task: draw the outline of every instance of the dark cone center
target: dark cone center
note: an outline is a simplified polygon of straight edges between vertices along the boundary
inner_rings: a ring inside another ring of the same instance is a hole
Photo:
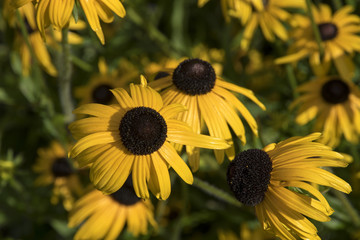
[[[130,175],[124,184],[119,190],[114,193],[110,195],[114,200],[123,205],[127,205],[128,206],[136,204],[139,200],[140,202],[140,198],[138,198],[133,188],[132,179],[131,175]]]
[[[122,119],[119,127],[121,139],[125,147],[132,153],[136,155],[145,155],[150,154],[158,150],[162,146],[166,139],[167,135],[167,127],[166,123],[164,119],[158,112],[151,108],[143,107],[139,107],[131,109],[127,112]]]
[[[332,23],[323,23],[318,25],[319,30],[322,41],[325,41],[330,40],[336,37],[338,33],[338,29],[336,25]]]
[[[113,98],[113,95],[110,90],[112,87],[111,86],[106,84],[103,84],[98,86],[93,90],[92,95],[92,99],[94,103],[105,104],[110,104]]]
[[[208,62],[198,59],[189,59],[180,63],[173,73],[173,82],[176,87],[180,90],[189,95],[200,95],[205,94],[211,91],[215,85],[216,75],[214,70],[212,66]]]
[[[269,156],[265,151],[258,149],[249,149],[251,150],[244,151],[237,155],[233,161],[229,165],[227,173],[227,182],[235,196],[239,201],[245,205],[254,206],[262,202],[265,196],[270,180],[272,168],[272,163]]]
[[[338,104],[347,101],[350,93],[350,89],[348,85],[342,80],[338,79],[334,79],[327,82],[322,86],[321,93],[322,96],[325,101],[331,104]]]
[[[54,177],[66,177],[70,175],[74,172],[72,167],[69,162],[66,158],[57,158],[53,163],[51,169],[51,171]]]

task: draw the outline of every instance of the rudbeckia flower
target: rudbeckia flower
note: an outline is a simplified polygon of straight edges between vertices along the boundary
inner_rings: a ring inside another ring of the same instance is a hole
[[[130,84],[131,98],[125,90],[120,88],[112,90],[118,104],[108,106],[99,104],[87,104],[80,107],[73,112],[77,114],[85,114],[93,116],[73,122],[69,127],[74,136],[78,141],[71,150],[71,157],[76,158],[81,166],[92,164],[90,168],[90,179],[94,184],[96,188],[107,194],[115,193],[121,187],[131,172],[135,191],[138,197],[149,198],[148,186],[153,193],[160,199],[167,199],[170,194],[171,189],[169,173],[169,165],[187,184],[192,184],[193,178],[191,171],[169,142],[213,149],[225,149],[230,147],[224,140],[194,133],[186,123],[173,119],[178,114],[186,109],[183,105],[177,104],[164,105],[160,94],[148,86],[145,77],[141,76],[141,85]]]
[[[227,181],[236,198],[245,205],[255,206],[256,214],[264,229],[272,232],[281,239],[319,239],[316,228],[306,217],[322,222],[329,221],[330,215],[334,212],[323,195],[311,184],[316,184],[330,187],[342,192],[351,193],[351,186],[343,180],[321,167],[346,167],[348,163],[343,155],[331,150],[331,148],[321,143],[313,142],[320,137],[320,133],[315,133],[304,137],[296,137],[290,138],[277,144],[273,143],[262,149],[252,149],[241,152],[229,165],[227,173]],[[299,188],[304,191],[294,191]]]
[[[332,59],[335,60],[346,53],[360,52],[360,36],[356,35],[360,32],[359,22],[360,24],[360,17],[354,14],[350,14],[353,10],[352,6],[347,5],[332,14],[331,7],[325,4],[320,4],[319,7],[312,6],[312,14],[319,30],[321,41],[321,45],[324,51],[323,54],[323,59],[321,59],[319,47],[313,31],[310,19],[304,16],[296,15],[297,26],[294,30],[293,36],[294,42],[289,49],[290,55],[276,59],[276,63],[281,64],[285,63],[296,62],[302,58],[309,57],[309,60],[312,65],[318,65],[322,62],[328,62]]]
[[[241,24],[245,26],[242,39],[240,44],[242,49],[246,51],[249,47],[255,31],[259,25],[266,40],[273,42],[275,40],[275,36],[284,41],[288,39],[287,29],[283,26],[283,22],[289,21],[293,15],[285,11],[285,8],[305,8],[305,0],[293,0],[289,1],[279,0],[229,0],[228,9],[229,7],[229,15],[240,19]]]
[[[157,227],[156,223],[153,216],[153,207],[150,200],[143,200],[137,197],[132,187],[131,178],[129,178],[122,188],[110,195],[105,195],[100,191],[94,190],[84,196],[76,202],[74,207],[70,214],[68,227],[75,227],[81,225],[74,237],[75,240],[80,239],[102,239],[109,240],[116,239],[126,225],[127,231],[132,233],[135,237],[141,234],[147,234],[149,224],[150,226]]]
[[[53,64],[49,53],[47,47],[60,48],[58,43],[61,39],[61,33],[57,31],[53,31],[49,29],[45,32],[46,36],[48,39],[47,45],[42,41],[40,33],[36,27],[35,12],[35,8],[33,4],[29,2],[18,9],[20,14],[24,21],[28,35],[29,40],[30,44],[34,51],[34,54],[41,67],[51,76],[57,76],[58,73],[57,70]],[[27,77],[30,73],[31,65],[31,53],[25,40],[23,36],[18,32],[16,32],[15,45],[21,54],[22,70],[23,75]],[[6,0],[4,8],[4,12],[7,12],[6,17],[7,20],[12,27],[16,27],[20,24],[17,21],[15,14],[15,11],[11,11],[10,2]],[[74,32],[69,32],[69,44],[78,44],[82,43],[82,38]],[[76,24],[73,19],[70,22],[69,30],[80,30],[84,28],[84,22],[80,21],[79,20]]]
[[[38,151],[38,157],[36,163],[33,167],[33,171],[40,174],[35,181],[35,185],[40,186],[45,186],[53,184],[53,194],[51,200],[51,204],[57,204],[61,198],[62,199],[64,208],[69,211],[72,207],[74,202],[74,193],[78,195],[82,194],[82,187],[80,182],[75,172],[73,167],[69,161],[66,157],[66,152],[60,144],[56,142],[52,142],[49,148],[40,148]]]
[[[79,0],[81,6],[84,12],[92,30],[96,33],[101,43],[104,44],[105,40],[103,32],[100,23],[100,19],[106,23],[111,23],[114,19],[113,12],[121,18],[125,17],[126,12],[120,0]]]
[[[185,105],[189,110],[178,115],[178,119],[189,124],[196,133],[200,133],[201,129],[206,125],[211,136],[222,138],[229,142],[233,146],[225,151],[230,160],[235,156],[232,138],[228,123],[244,145],[246,141],[244,125],[237,113],[237,110],[244,117],[255,135],[257,135],[257,124],[254,118],[246,108],[231,91],[239,93],[249,98],[265,111],[265,106],[256,98],[252,91],[224,81],[217,77],[213,68],[208,62],[198,59],[187,59],[180,63],[175,69],[163,70],[164,76],[148,84],[156,90],[160,90],[165,104],[172,104],[176,103]],[[190,144],[186,148],[190,165],[193,171],[197,171],[199,167],[199,149]],[[222,163],[224,159],[224,150],[215,150],[215,155],[218,162]],[[182,145],[176,145],[178,151],[182,150]]]
[[[360,91],[356,85],[339,77],[332,77],[326,76],[324,77],[319,77],[300,86],[297,89],[302,95],[292,103],[291,108],[299,105],[299,109],[297,114],[296,121],[298,124],[303,125],[316,118],[314,130],[323,132],[322,142],[330,146],[334,147],[338,145],[341,139],[342,135],[350,142],[357,143],[360,132]]]
[[[74,8],[75,0],[36,0],[36,18],[37,26],[43,38],[45,39],[45,29],[51,25],[58,30],[60,30],[68,26]],[[113,12],[120,17],[123,18],[126,13],[124,8],[120,0],[79,0],[81,6],[92,29],[97,35],[103,45],[105,41],[104,35],[101,27],[99,18],[106,23],[112,22],[114,18]],[[20,7],[32,1],[26,0],[14,0],[13,5],[15,7]]]
[[[107,105],[115,102],[115,99],[113,95],[110,90],[115,88],[124,87],[138,77],[137,69],[131,63],[126,60],[121,60],[119,64],[117,69],[110,71],[104,59],[102,58],[98,62],[99,73],[93,76],[85,86],[82,86],[75,89],[75,96],[80,99],[80,105],[88,103],[96,103],[103,104]]]

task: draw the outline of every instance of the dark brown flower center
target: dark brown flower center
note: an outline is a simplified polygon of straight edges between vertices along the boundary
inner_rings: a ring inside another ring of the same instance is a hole
[[[332,23],[321,23],[323,24],[319,24],[318,27],[322,41],[325,41],[330,40],[336,37],[338,33],[338,29],[336,25]]]
[[[262,202],[265,196],[270,180],[272,168],[272,163],[270,158],[266,152],[262,150],[258,149],[251,149],[242,152],[235,157],[235,158],[229,165],[227,173],[227,182],[235,196],[239,201],[245,205],[254,206]]]
[[[135,204],[141,200],[142,199],[138,198],[133,188],[132,180],[132,176],[130,175],[124,184],[119,190],[109,196],[111,197],[120,204],[130,206]]]
[[[105,84],[101,84],[94,88],[93,92],[92,93],[92,99],[94,103],[105,104],[110,104],[113,98],[113,95],[110,90],[113,88],[109,85]]]
[[[348,85],[343,80],[339,79],[334,79],[327,82],[322,86],[321,93],[322,96],[325,101],[331,104],[338,104],[347,101],[350,93],[350,89]]]
[[[122,142],[127,149],[132,153],[136,155],[145,155],[150,154],[158,150],[162,146],[166,139],[167,135],[167,127],[166,123],[164,119],[158,112],[151,108],[145,107],[138,107],[130,110],[125,114],[121,121],[119,128]]]
[[[214,70],[210,63],[199,59],[189,59],[180,63],[173,73],[173,82],[176,87],[180,90],[189,95],[200,95],[205,94],[211,91],[215,85],[216,75]]]
[[[68,160],[64,157],[62,158],[57,158],[53,163],[51,167],[51,171],[54,177],[66,177],[72,174],[74,171]]]

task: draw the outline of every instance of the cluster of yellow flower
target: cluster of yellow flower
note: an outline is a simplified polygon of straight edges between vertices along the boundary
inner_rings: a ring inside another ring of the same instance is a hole
[[[288,13],[284,8],[306,9],[305,0],[220,0],[226,19],[238,18],[244,27],[240,45],[243,52],[249,51],[255,30],[259,25],[266,40],[273,41],[277,37],[284,41],[292,38],[293,42],[289,49],[289,55],[275,59],[277,64],[294,63],[309,55],[309,62],[317,77],[297,88],[302,95],[292,103],[292,107],[300,106],[296,120],[300,125],[305,124],[318,116],[315,125],[315,130],[323,133],[313,133],[303,137],[292,137],[277,144],[273,143],[261,149],[252,149],[236,154],[231,130],[242,143],[246,143],[245,127],[240,117],[244,118],[256,137],[258,133],[258,125],[253,116],[235,94],[240,94],[248,98],[264,111],[266,107],[259,101],[252,91],[221,79],[218,70],[207,61],[197,58],[185,59],[171,68],[158,69],[149,82],[141,75],[140,84],[130,84],[129,91],[104,81],[93,85],[93,90],[84,102],[94,102],[82,105],[73,112],[87,117],[71,122],[69,129],[77,142],[71,148],[69,157],[76,160],[79,168],[88,167],[90,171],[90,179],[97,190],[89,192],[74,204],[71,190],[81,195],[82,190],[63,149],[55,142],[50,150],[40,149],[38,162],[33,170],[44,173],[37,181],[46,184],[54,182],[55,203],[61,195],[66,209],[71,209],[69,227],[81,226],[74,239],[115,239],[127,223],[127,229],[135,235],[147,233],[148,224],[155,226],[149,191],[159,200],[166,200],[171,194],[170,167],[188,184],[193,184],[193,173],[200,169],[200,148],[213,149],[217,162],[221,165],[226,155],[230,162],[227,173],[227,181],[236,198],[245,205],[255,206],[256,214],[264,229],[283,239],[319,239],[316,227],[306,217],[322,222],[329,221],[333,210],[319,190],[313,184],[323,185],[347,193],[351,192],[350,185],[322,167],[347,167],[352,157],[333,151],[331,147],[337,147],[343,134],[349,142],[357,143],[360,132],[360,91],[352,81],[354,70],[351,58],[347,54],[360,51],[360,37],[356,35],[360,30],[360,18],[350,13],[353,9],[348,6],[338,10],[333,16],[328,5],[308,6],[308,16]],[[12,2],[27,20],[32,31],[39,31],[30,40],[41,49],[45,49],[40,37],[49,39],[46,28],[50,25],[57,29],[79,26],[71,21],[75,0],[37,0],[34,5],[31,0],[17,0]],[[112,22],[114,13],[121,17],[126,16],[123,6],[119,0],[79,0],[91,27],[104,44],[104,37],[99,21]],[[56,71],[45,50],[37,50],[38,56],[47,72],[56,76]],[[327,76],[333,61],[339,75]],[[101,61],[99,66],[101,75],[107,75],[106,65]],[[184,148],[187,155],[188,166],[180,155]],[[290,36],[283,23],[294,28]],[[208,2],[199,0],[198,4],[202,7]],[[74,44],[82,41],[74,36]],[[79,96],[87,89],[78,89]],[[134,80],[132,75],[126,82]]]

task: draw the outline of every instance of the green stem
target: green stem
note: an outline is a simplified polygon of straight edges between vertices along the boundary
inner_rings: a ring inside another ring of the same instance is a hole
[[[314,18],[312,11],[311,1],[310,0],[306,0],[307,9],[309,17],[310,18],[313,31],[315,38],[319,48],[320,55],[322,56],[324,50],[323,49],[321,36],[319,31],[318,26],[315,21]]]
[[[217,188],[202,180],[198,178],[194,177],[194,180],[193,185],[205,192],[215,197],[231,204],[237,207],[241,207],[242,205],[237,199],[225,192]]]
[[[332,191],[337,198],[342,202],[343,206],[350,216],[351,217],[353,222],[356,227],[360,227],[360,218],[355,208],[354,208],[349,200],[345,194],[339,191],[332,189]]]
[[[297,86],[297,82],[293,67],[291,64],[287,64],[286,67],[286,71],[288,80],[290,85],[292,89],[294,99],[295,98],[297,98],[299,94],[298,93],[296,90]]]
[[[73,106],[72,96],[71,91],[71,82],[72,68],[70,52],[70,46],[68,42],[68,28],[62,28],[62,39],[61,43],[62,47],[62,52],[60,58],[58,83],[59,87],[59,95],[64,117],[65,124],[71,123],[74,119],[74,116],[72,112],[74,107]]]
[[[342,7],[342,3],[341,0],[332,0],[334,6],[336,10],[340,9]]]

